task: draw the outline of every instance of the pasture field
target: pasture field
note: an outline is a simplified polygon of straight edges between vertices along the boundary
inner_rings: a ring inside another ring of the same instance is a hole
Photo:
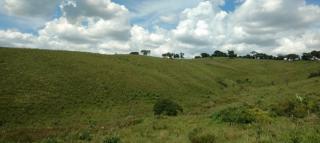
[[[17,142],[25,143],[30,142],[53,143],[72,142],[115,143],[119,142],[128,143],[243,143],[320,143],[320,77],[308,78],[311,73],[320,71],[320,62],[304,61],[291,62],[285,61],[215,58],[174,60],[143,56],[123,55],[105,55],[76,52],[4,48],[0,48],[0,143]],[[161,99],[168,99],[180,105],[184,110],[176,116],[154,115],[153,105]]]

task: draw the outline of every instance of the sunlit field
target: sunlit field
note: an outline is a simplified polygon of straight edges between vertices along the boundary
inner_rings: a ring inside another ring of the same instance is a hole
[[[19,142],[23,143],[32,142],[55,143],[65,142],[124,143],[239,143],[320,143],[320,137],[320,77],[309,75],[320,71],[320,63],[316,61],[287,61],[219,58],[185,59],[174,60],[142,56],[126,55],[105,55],[76,52],[0,48],[0,142]]]

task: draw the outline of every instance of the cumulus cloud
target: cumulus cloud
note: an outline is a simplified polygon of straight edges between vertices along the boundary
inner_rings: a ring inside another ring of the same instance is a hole
[[[109,0],[80,0],[78,1],[66,0],[61,3],[60,7],[63,14],[61,17],[49,21],[37,32],[37,36],[30,34],[11,30],[1,31],[0,35],[2,39],[0,43],[3,46],[30,47],[68,50],[72,50],[105,53],[114,53],[118,51],[129,51],[128,40],[129,42],[131,35],[130,34],[131,27],[128,21],[129,16],[128,11],[125,7],[114,3]],[[20,4],[25,4],[22,0]]]
[[[224,0],[215,0],[197,1],[198,4],[192,8],[187,8],[177,13],[172,13],[160,12],[156,14],[159,21],[166,23],[177,23],[176,27],[172,29],[161,28],[161,25],[154,24],[153,29],[146,28],[141,25],[133,25],[129,23],[130,19],[133,15],[143,17],[152,13],[159,7],[165,10],[165,4],[159,5],[160,1],[154,1],[142,4],[139,11],[131,12],[125,7],[108,0],[64,0],[59,2],[62,14],[61,17],[49,21],[35,34],[22,33],[14,30],[0,30],[0,45],[7,46],[49,48],[55,49],[85,51],[104,53],[127,53],[131,51],[139,51],[143,49],[148,49],[152,50],[152,54],[158,56],[165,52],[184,52],[188,58],[203,52],[208,52],[212,53],[215,50],[234,50],[240,54],[246,54],[252,51],[264,52],[272,55],[294,53],[300,53],[312,50],[320,50],[320,7],[316,5],[308,5],[302,0],[279,0],[275,1],[265,0],[240,0],[236,3],[241,3],[233,12],[227,12],[221,9],[221,5],[224,5]],[[16,10],[11,6],[11,13],[16,14],[23,10]],[[31,12],[25,12],[25,16],[30,15],[37,15],[37,13]],[[10,2],[16,2],[21,4],[27,1],[22,0],[16,1],[14,0]],[[148,7],[148,3],[157,4],[152,7]],[[43,15],[50,15],[49,12]],[[178,10],[175,9],[170,12]]]
[[[19,32],[18,31],[10,30],[0,30],[0,42],[1,46],[14,47],[31,47],[33,46],[33,42],[35,38],[32,34],[28,34]]]
[[[276,1],[262,0],[252,0],[240,1],[242,4],[233,12],[227,13],[218,6],[224,4],[223,1],[215,0],[202,2],[196,7],[191,9],[187,9],[183,12],[179,23],[176,29],[172,30],[173,38],[178,42],[194,46],[194,50],[190,51],[192,53],[198,53],[202,50],[207,50],[211,52],[216,49],[221,50],[234,50],[241,54],[245,54],[254,50],[261,52],[265,52],[269,54],[279,54],[298,53],[313,50],[318,46],[317,42],[319,30],[320,15],[319,11],[320,7],[313,5],[307,5],[304,1],[298,0],[280,0]],[[312,44],[307,43],[313,40]]]
[[[64,0],[61,6],[60,6],[62,10],[65,17],[72,22],[75,22],[83,20],[85,18],[91,17],[92,18],[101,18],[106,20],[108,19],[112,19],[116,17],[127,17],[129,12],[124,6],[111,2],[111,0]]]

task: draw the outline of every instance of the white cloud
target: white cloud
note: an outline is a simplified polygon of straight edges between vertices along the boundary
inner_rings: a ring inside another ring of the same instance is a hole
[[[241,54],[245,54],[253,50],[264,52],[271,54],[286,53],[300,53],[306,51],[315,50],[318,37],[314,36],[305,36],[316,30],[319,34],[320,12],[319,14],[320,7],[313,5],[306,5],[304,1],[298,0],[280,0],[276,1],[262,0],[247,0],[245,1],[241,1],[242,4],[234,12],[228,13],[220,9],[218,5],[223,4],[223,1],[208,1],[202,2],[196,7],[191,9],[187,9],[182,13],[182,17],[176,29],[173,30],[174,39],[181,43],[183,43],[197,47],[188,52],[192,53],[200,53],[203,48],[211,52],[216,49],[223,50],[231,49],[236,51]],[[308,41],[313,41],[312,44],[308,44]]]
[[[112,0],[64,0],[63,5],[62,3],[61,8],[65,17],[72,22],[80,22],[85,18],[99,18],[107,20],[109,19],[113,19],[117,17],[121,17],[123,20],[123,17],[128,17],[129,12],[125,7],[112,2],[110,1]]]
[[[0,30],[0,42],[1,46],[12,47],[32,47],[35,37],[31,34],[27,34],[21,33],[17,31],[11,30]]]
[[[147,29],[140,25],[130,25],[129,20],[132,13],[125,7],[117,4],[109,0],[65,0],[61,7],[63,14],[60,18],[48,21],[38,32],[38,35],[34,35],[11,30],[0,30],[0,45],[24,47],[50,48],[55,49],[87,51],[91,52],[108,53],[127,53],[131,51],[139,51],[143,49],[148,49],[152,50],[152,54],[158,56],[165,52],[184,52],[188,58],[203,52],[207,52],[211,53],[215,50],[234,50],[238,53],[245,54],[253,50],[275,55],[279,54],[300,53],[312,50],[320,50],[320,7],[315,5],[307,5],[303,0],[279,0],[275,1],[265,0],[238,0],[240,4],[234,12],[225,12],[218,6],[223,4],[224,0],[216,0],[198,1],[198,5],[192,8],[185,9],[178,15],[159,10],[169,5],[175,4],[175,2],[167,1],[152,1],[143,3],[139,10],[135,11],[133,15],[141,17],[154,13],[160,22],[171,23],[177,22],[177,26],[171,30],[160,28],[157,24],[153,25],[154,29]],[[180,11],[176,8],[168,11]]]
[[[139,19],[139,26],[149,27],[153,28],[155,26],[153,25],[166,24],[173,24],[177,23],[179,19],[179,15],[184,9],[193,7],[197,5],[198,3],[202,1],[203,0],[142,0],[144,1],[137,2],[134,7],[131,8],[131,18],[135,19]]]
[[[75,8],[69,5],[68,2],[73,2],[71,1],[65,1],[61,6],[64,15],[57,19],[52,20],[46,23],[38,32],[37,36],[30,34],[10,30],[6,31],[1,31],[0,35],[2,39],[0,43],[3,46],[30,47],[55,49],[84,51],[106,53],[114,53],[118,51],[129,51],[129,41],[131,36],[130,33],[131,27],[128,21],[129,15],[128,10],[124,7],[116,4],[108,0],[83,0],[79,1],[73,1]]]

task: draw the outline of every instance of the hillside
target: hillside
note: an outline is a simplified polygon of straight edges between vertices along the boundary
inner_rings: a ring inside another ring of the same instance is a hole
[[[62,142],[83,142],[78,135],[85,131],[91,136],[90,142],[102,142],[106,136],[119,136],[122,142],[129,143],[163,143],[190,142],[190,133],[199,127],[205,133],[214,135],[216,142],[282,142],[293,140],[297,131],[304,133],[301,137],[301,142],[308,142],[308,138],[319,138],[315,135],[320,132],[318,109],[307,111],[308,115],[298,118],[273,115],[273,107],[282,106],[277,102],[298,97],[308,99],[320,107],[319,77],[308,78],[309,74],[320,70],[320,62],[301,61],[295,62],[264,60],[234,59],[221,58],[189,60],[174,60],[140,56],[122,55],[105,55],[75,52],[21,49],[0,48],[0,127],[1,131],[0,142],[47,142],[51,141]],[[211,115],[226,108],[244,104],[267,114],[269,122],[256,122],[252,124],[232,124],[215,121]],[[156,118],[153,114],[153,106],[156,101],[164,98],[174,100],[183,107],[184,112],[175,117],[165,117]]]

